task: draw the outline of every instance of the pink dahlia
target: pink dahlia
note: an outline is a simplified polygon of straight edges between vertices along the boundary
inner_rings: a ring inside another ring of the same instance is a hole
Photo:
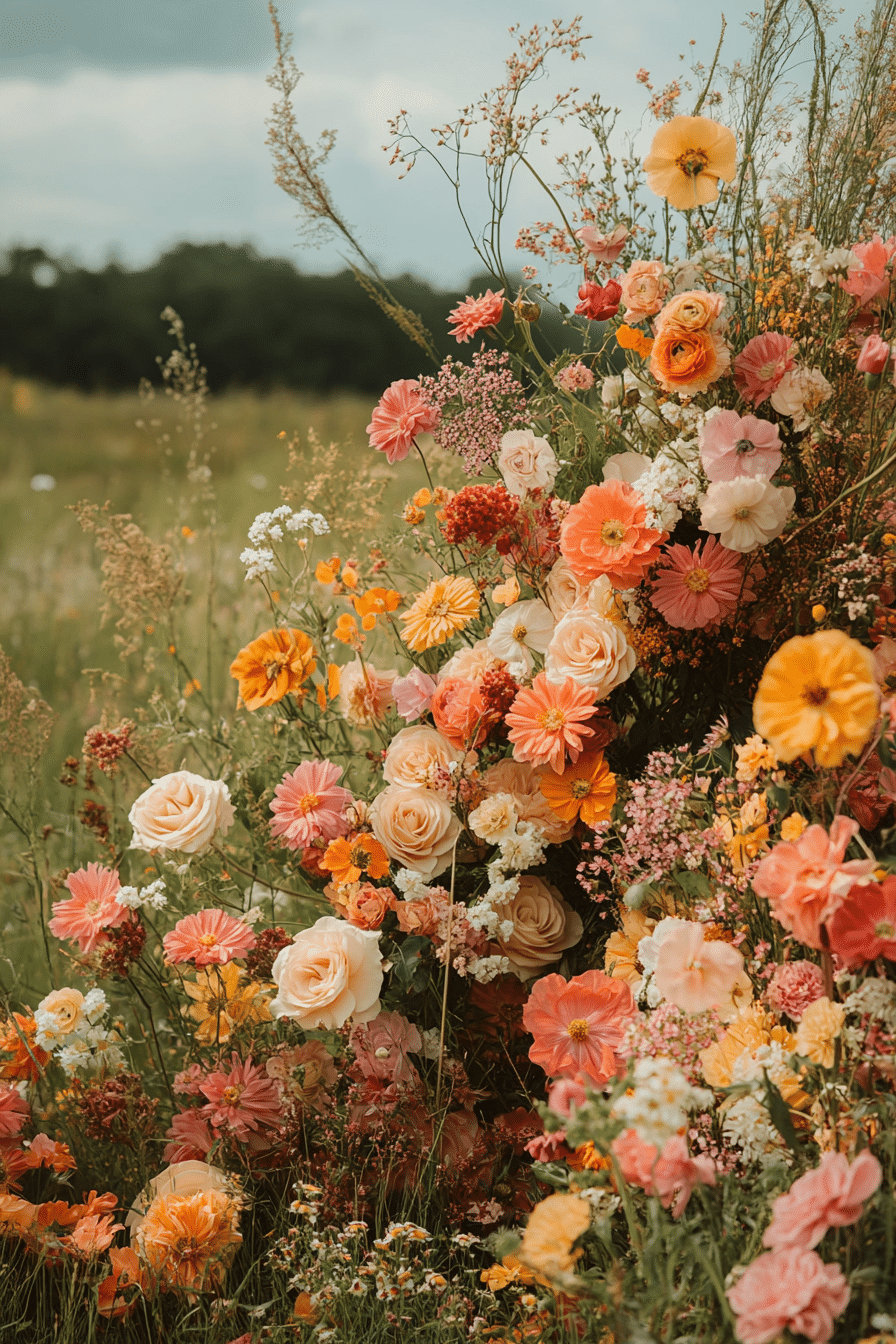
[[[222,965],[254,948],[257,939],[247,924],[217,908],[210,908],[182,918],[162,940],[168,964],[191,962],[198,967],[215,964]]]
[[[291,774],[287,774],[276,788],[271,810],[276,815],[270,824],[273,837],[280,838],[286,847],[293,850],[303,849],[320,837],[328,842],[347,833],[349,824],[345,817],[345,808],[354,801],[350,791],[336,784],[342,773],[342,768],[324,760],[304,762]]]
[[[752,338],[733,362],[735,383],[744,399],[757,406],[767,399],[777,388],[785,373],[792,369],[795,363],[792,352],[793,340],[779,333],[769,332]]]
[[[770,422],[751,415],[740,417],[732,410],[721,410],[707,417],[699,436],[700,456],[709,482],[733,479],[737,476],[763,477],[770,479],[779,468],[782,460],[781,444],[777,426]]]
[[[896,877],[890,876],[881,881],[852,887],[827,927],[832,950],[838,954],[849,968],[854,969],[880,958],[896,963]]]
[[[628,984],[596,970],[590,970],[568,981],[556,974],[545,976],[536,982],[523,1009],[523,1023],[534,1039],[528,1056],[551,1077],[583,1075],[599,1087],[618,1074],[623,1064],[622,1054],[627,1027],[635,1012],[635,1004]]]
[[[550,764],[555,773],[562,774],[567,756],[575,764],[584,746],[583,739],[594,735],[587,722],[597,711],[591,688],[581,687],[569,676],[560,684],[548,681],[543,672],[534,679],[532,686],[519,691],[505,717],[515,760],[536,765]]]
[[[693,551],[680,544],[671,545],[664,554],[652,584],[651,603],[672,627],[687,629],[701,629],[717,625],[735,612],[739,602],[753,600],[753,592],[744,582],[743,564],[738,555],[722,546],[713,536],[696,544]]]
[[[824,980],[820,967],[807,960],[797,960],[783,963],[777,967],[767,986],[766,995],[767,1003],[777,1012],[784,1013],[793,1021],[798,1022],[806,1008],[813,1002],[824,995]]]
[[[821,926],[831,920],[856,882],[870,878],[875,866],[874,860],[844,861],[846,849],[859,828],[857,821],[840,815],[834,818],[829,833],[820,825],[809,826],[796,842],[780,842],[760,861],[753,879],[755,893],[770,901],[771,914],[804,945],[821,948]]]
[[[130,909],[118,903],[117,894],[121,887],[118,872],[91,862],[86,868],[71,873],[65,884],[71,893],[71,899],[53,903],[54,916],[47,925],[56,938],[77,941],[82,953],[92,952],[103,940],[105,930],[119,926],[131,917]]]
[[[727,1291],[728,1302],[737,1316],[735,1333],[741,1344],[769,1344],[788,1328],[792,1333],[804,1336],[813,1344],[826,1344],[833,1334],[834,1320],[845,1310],[850,1298],[850,1288],[837,1264],[825,1264],[814,1250],[789,1248],[761,1255],[751,1263],[735,1285]]]
[[[440,415],[436,409],[427,405],[419,395],[419,385],[416,380],[402,379],[393,382],[383,394],[372,414],[371,422],[365,429],[369,436],[370,446],[385,453],[390,465],[406,458],[417,435],[435,429]]]
[[[502,290],[495,293],[488,289],[484,295],[474,298],[469,296],[449,313],[449,322],[454,324],[449,332],[461,343],[466,342],[478,331],[498,324],[503,314],[504,300]]]
[[[882,1168],[876,1157],[864,1149],[850,1165],[844,1153],[825,1152],[818,1167],[798,1178],[788,1192],[774,1200],[772,1222],[763,1236],[763,1245],[776,1249],[795,1247],[806,1249],[814,1248],[830,1228],[852,1225],[862,1216],[864,1204],[879,1188],[882,1178]]]
[[[231,1130],[241,1140],[247,1139],[252,1131],[278,1128],[282,1115],[282,1103],[276,1082],[249,1058],[244,1063],[234,1051],[232,1055],[232,1067],[229,1073],[218,1070],[209,1074],[200,1089],[209,1101],[201,1110],[215,1128]]]

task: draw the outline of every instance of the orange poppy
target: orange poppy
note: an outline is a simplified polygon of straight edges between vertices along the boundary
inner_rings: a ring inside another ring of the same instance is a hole
[[[658,129],[644,164],[648,186],[660,197],[668,200],[674,208],[685,210],[710,203],[718,197],[718,180],[733,181],[736,171],[736,139],[730,129],[706,117],[676,116]]]
[[[342,837],[331,841],[320,863],[321,867],[331,873],[336,884],[341,886],[359,881],[365,872],[369,878],[379,879],[388,875],[390,866],[389,858],[382,844],[370,833],[361,833],[354,836]]]

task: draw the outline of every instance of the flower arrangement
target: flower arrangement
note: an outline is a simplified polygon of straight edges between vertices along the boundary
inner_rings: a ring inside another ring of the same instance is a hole
[[[712,69],[697,68],[693,115],[677,82],[651,104],[660,123],[642,165],[612,157],[608,110],[570,90],[549,114],[585,127],[601,154],[560,155],[564,184],[547,192],[562,223],[525,227],[516,247],[575,270],[573,281],[510,275],[493,232],[480,250],[496,286],[457,303],[448,334],[469,353],[385,388],[366,432],[405,494],[393,534],[357,531],[306,506],[325,498],[320,480],[253,522],[242,557],[254,626],[245,645],[225,652],[231,687],[213,702],[194,676],[174,708],[160,691],[115,728],[112,717],[87,733],[82,760],[100,771],[79,858],[38,871],[53,990],[10,1007],[0,1030],[0,1224],[5,1254],[30,1257],[118,1328],[213,1303],[208,1326],[235,1340],[228,1310],[249,1312],[240,1340],[389,1338],[410,1321],[438,1322],[444,1338],[644,1340],[892,1340],[896,1083],[896,437],[891,11],[883,1],[839,67],[819,55],[801,158],[773,163],[788,120],[759,97],[787,58],[796,22],[809,43],[823,19],[787,4],[758,17],[753,65],[733,71],[727,121]],[[550,57],[582,57],[579,26],[558,24],[518,36],[505,83],[440,131],[434,152],[395,122],[394,160],[454,149],[457,168],[474,127],[499,219],[511,173],[548,134],[549,117],[521,100]],[[280,180],[317,222],[344,229],[292,116],[289,48],[277,24],[279,102],[270,133]],[[260,1265],[270,1299],[248,1311],[234,1284]],[[434,340],[397,307],[394,316],[429,354]],[[143,585],[174,611],[179,583]],[[839,111],[828,97],[835,80],[853,82]],[[5,815],[38,834],[11,794]],[[392,303],[379,276],[363,273],[374,297]],[[565,346],[539,331],[550,309]],[[133,545],[157,568],[168,555]]]

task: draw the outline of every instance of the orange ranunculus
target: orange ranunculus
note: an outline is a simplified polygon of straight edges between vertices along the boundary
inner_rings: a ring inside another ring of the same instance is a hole
[[[649,366],[650,372],[666,391],[692,395],[704,391],[726,373],[730,364],[730,353],[722,337],[708,329],[688,330],[671,323],[660,328],[655,339]]]
[[[676,209],[686,210],[711,203],[718,197],[718,180],[733,181],[736,171],[736,140],[731,130],[706,117],[676,116],[659,128],[644,164],[648,187]]]
[[[666,303],[656,318],[657,331],[667,326],[675,326],[682,330],[695,331],[711,328],[719,324],[725,303],[725,295],[703,290],[691,290],[676,295]]]
[[[331,841],[320,862],[320,866],[331,873],[336,884],[340,886],[360,881],[364,874],[369,878],[379,879],[388,875],[390,867],[389,858],[382,844],[370,833],[362,833],[351,837],[342,837]]]
[[[552,808],[563,821],[572,822],[579,816],[591,828],[609,819],[617,797],[616,779],[609,769],[601,750],[584,752],[576,762],[568,764],[562,774],[545,774],[540,781],[540,790]]]
[[[301,686],[316,669],[315,652],[312,642],[302,631],[294,629],[272,629],[255,639],[242,649],[230,666],[230,675],[238,680],[240,697],[249,711],[277,703],[290,693],[302,700],[305,693]]]
[[[35,1044],[36,1024],[33,1015],[13,1013],[10,1019],[0,1025],[0,1051],[13,1057],[0,1060],[0,1079],[36,1081],[42,1067],[49,1061],[49,1054]]]

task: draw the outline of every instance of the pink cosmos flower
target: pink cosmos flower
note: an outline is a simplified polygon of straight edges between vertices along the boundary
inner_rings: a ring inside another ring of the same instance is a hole
[[[779,468],[782,460],[781,443],[777,426],[770,422],[751,415],[741,417],[733,410],[721,410],[707,417],[699,436],[700,455],[709,482],[732,479],[737,476],[746,476],[771,478]]]
[[[768,984],[766,991],[767,1002],[775,1011],[786,1014],[791,1020],[798,1022],[808,1005],[824,995],[824,980],[820,967],[807,960],[797,960],[784,963],[778,966]]]
[[[593,729],[587,726],[587,721],[596,711],[592,689],[579,687],[570,676],[561,684],[549,682],[544,673],[539,673],[531,687],[519,691],[505,717],[515,760],[536,765],[550,764],[555,773],[562,774],[567,754],[571,762],[576,762],[584,746],[583,739],[593,735]]]
[[[5,1085],[0,1085],[0,1142],[15,1138],[20,1132],[23,1126],[30,1118],[31,1114],[29,1105],[16,1088]]]
[[[406,459],[417,435],[435,429],[439,419],[438,411],[424,403],[419,394],[419,385],[416,380],[402,379],[393,382],[383,394],[365,431],[369,436],[370,446],[385,453],[390,464]]]
[[[182,918],[162,940],[167,960],[170,964],[190,962],[199,967],[215,964],[226,964],[236,957],[242,956],[257,945],[255,935],[246,923],[217,908],[210,908]]]
[[[815,948],[822,947],[820,927],[829,921],[843,903],[852,886],[861,879],[870,877],[875,867],[874,860],[843,861],[846,849],[860,827],[855,820],[839,815],[833,820],[829,834],[821,825],[812,825],[794,842],[780,842],[760,861],[753,879],[754,891],[770,901],[772,915],[802,943]]]
[[[851,888],[827,927],[832,950],[838,954],[849,968],[854,969],[879,958],[896,963],[896,877],[888,876],[881,882],[872,882]]]
[[[774,392],[786,372],[793,369],[795,362],[792,354],[793,340],[779,333],[769,332],[752,338],[733,362],[734,380],[743,398],[757,407]]]
[[[594,281],[585,280],[578,290],[579,302],[574,310],[576,314],[585,316],[594,321],[605,321],[615,316],[619,309],[622,292],[622,287],[616,280],[609,280],[605,286],[599,286]]]
[[[609,235],[600,234],[593,225],[586,226],[576,231],[574,235],[597,261],[607,265],[615,264],[623,250],[630,233],[626,225],[618,224]]]
[[[825,1152],[818,1167],[798,1178],[788,1192],[774,1200],[772,1222],[763,1236],[763,1245],[775,1249],[795,1248],[810,1249],[816,1246],[830,1228],[852,1225],[862,1216],[864,1204],[879,1187],[882,1179],[882,1166],[869,1150],[863,1150],[850,1165],[844,1153]]]
[[[791,1248],[761,1255],[751,1263],[736,1284],[727,1291],[728,1300],[738,1318],[735,1333],[741,1344],[769,1344],[787,1328],[796,1334],[805,1336],[813,1344],[825,1344],[832,1337],[835,1318],[845,1310],[850,1298],[850,1289],[838,1265],[824,1263],[815,1251]]]
[[[735,612],[739,601],[752,601],[754,596],[751,586],[744,582],[743,564],[738,555],[721,545],[714,536],[696,544],[693,551],[680,544],[671,545],[664,553],[652,584],[651,603],[672,627],[687,629],[700,629],[717,625]]]
[[[627,1026],[636,1011],[630,987],[624,981],[612,978],[597,970],[590,970],[568,981],[558,974],[546,976],[537,981],[523,1009],[523,1023],[534,1039],[528,1056],[551,1077],[583,1075],[599,1086],[618,1074],[623,1064],[622,1054]]]
[[[355,1054],[356,1064],[365,1078],[378,1078],[394,1084],[417,1084],[420,1080],[418,1071],[407,1057],[409,1053],[418,1053],[422,1048],[422,1039],[416,1026],[398,1012],[382,1012],[368,1023],[356,1025],[351,1032],[350,1045]]]
[[[169,1164],[185,1161],[207,1161],[210,1152],[218,1138],[199,1109],[192,1108],[173,1115],[170,1128],[165,1132],[170,1141],[163,1150],[163,1160]]]
[[[53,903],[54,916],[47,925],[56,938],[77,941],[82,953],[92,952],[105,938],[105,930],[119,926],[131,918],[131,911],[117,901],[117,894],[120,889],[120,880],[117,872],[95,863],[89,863],[86,869],[80,869],[70,874],[65,884],[71,893],[71,899]]]
[[[474,298],[469,296],[449,313],[449,322],[453,324],[449,331],[460,343],[464,343],[480,330],[497,325],[503,313],[504,302],[503,289],[495,293],[488,289],[484,295]]]
[[[226,1074],[219,1070],[209,1074],[201,1088],[209,1103],[199,1110],[217,1128],[230,1130],[238,1138],[244,1140],[250,1137],[250,1132],[278,1128],[282,1115],[282,1104],[276,1083],[250,1058],[243,1063],[235,1051],[232,1055],[232,1069]]]
[[[432,696],[438,685],[438,677],[430,676],[414,666],[406,676],[395,678],[391,687],[397,713],[408,723],[415,721],[423,715],[429,708]]]
[[[730,1003],[733,990],[744,972],[744,958],[738,950],[723,940],[704,941],[704,926],[696,922],[680,921],[660,946],[654,974],[654,983],[662,997],[689,1014],[700,1013]]]
[[[344,815],[346,807],[354,801],[350,791],[336,784],[342,773],[342,768],[326,760],[304,762],[291,774],[287,774],[276,788],[271,810],[275,815],[270,824],[272,835],[280,839],[287,849],[302,850],[314,840],[321,838],[328,842],[347,833],[349,824]]]
[[[856,366],[857,372],[879,375],[883,373],[891,357],[891,346],[876,333],[872,333],[865,340],[858,355]]]
[[[689,1155],[684,1137],[676,1134],[667,1140],[661,1153],[656,1147],[643,1140],[634,1129],[628,1129],[618,1136],[611,1145],[625,1180],[630,1184],[637,1185],[647,1193],[658,1197],[663,1207],[670,1208],[673,1218],[678,1218],[684,1212],[696,1185],[715,1186],[716,1168],[713,1160],[705,1155],[693,1158]]]
[[[889,289],[890,281],[888,267],[896,251],[896,237],[892,236],[885,241],[876,233],[870,242],[856,244],[851,250],[862,264],[861,269],[850,272],[848,279],[839,281],[841,288],[847,293],[857,298],[861,307],[865,307]]]

